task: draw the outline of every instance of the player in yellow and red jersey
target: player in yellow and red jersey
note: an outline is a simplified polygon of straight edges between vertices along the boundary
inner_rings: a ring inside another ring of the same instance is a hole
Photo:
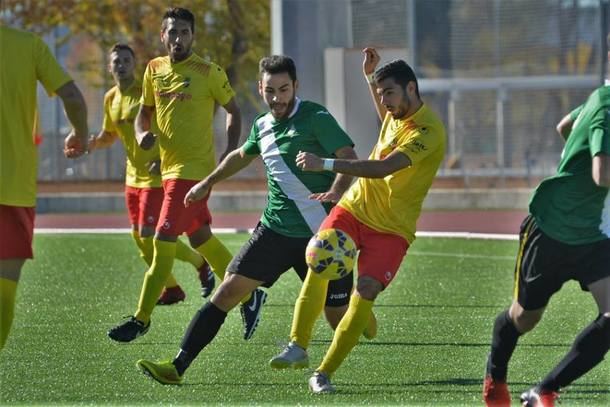
[[[138,111],[142,91],[140,83],[135,79],[135,53],[127,44],[116,44],[109,50],[109,70],[113,77],[115,84],[104,96],[104,117],[102,130],[97,137],[92,137],[89,142],[89,151],[110,146],[119,138],[125,149],[127,159],[126,164],[125,197],[128,214],[132,228],[132,236],[140,251],[140,255],[149,266],[152,262],[153,252],[153,237],[163,198],[163,190],[161,185],[159,149],[157,145],[146,151],[140,148],[135,137],[134,122]],[[199,278],[202,285],[202,295],[207,298],[214,287],[214,277],[203,257],[193,249],[178,240],[176,250],[176,258],[191,263],[199,272]],[[161,305],[170,305],[184,300],[185,294],[171,272],[157,303]]]
[[[32,244],[36,199],[36,184],[38,155],[34,139],[35,121],[37,109],[37,81],[41,83],[49,95],[57,94],[62,100],[68,119],[74,128],[65,140],[64,154],[71,159],[85,154],[88,129],[86,104],[80,91],[69,76],[61,67],[42,40],[32,33],[0,26],[0,96],[0,190],[0,272],[0,350],[4,347],[13,321],[16,291],[24,261],[33,257]]]
[[[424,200],[444,156],[445,146],[445,129],[439,118],[420,98],[416,76],[407,63],[397,59],[375,70],[381,58],[374,48],[365,48],[364,53],[363,70],[369,81],[371,94],[379,117],[383,122],[378,140],[368,160],[322,159],[314,154],[302,151],[296,158],[296,165],[304,171],[327,171],[359,177],[321,224],[319,230],[331,228],[341,229],[351,236],[359,250],[357,283],[346,313],[336,329],[332,342],[322,362],[308,381],[313,393],[330,393],[336,391],[329,380],[356,344],[368,323],[376,297],[388,286],[396,275],[408,248],[415,238],[416,223]],[[328,281],[309,270],[295,307],[290,344],[269,362],[273,368],[302,367],[308,364],[307,348],[310,342],[313,326],[323,307]],[[310,198],[324,200],[324,196],[313,194]]]
[[[169,55],[151,60],[146,69],[143,80],[141,104],[135,125],[136,136],[141,147],[147,150],[158,144],[160,153],[164,199],[153,242],[154,250],[153,261],[144,279],[137,310],[133,316],[108,332],[109,337],[115,341],[128,342],[146,333],[150,325],[150,318],[157,299],[171,270],[176,251],[176,240],[183,232],[188,235],[191,246],[201,253],[221,280],[232,257],[226,248],[210,231],[211,216],[207,206],[207,198],[186,208],[183,203],[186,193],[200,180],[206,177],[216,166],[212,128],[215,103],[227,110],[227,150],[223,155],[236,148],[241,130],[241,114],[234,98],[235,94],[223,69],[192,52],[194,17],[190,11],[183,8],[171,8],[163,16],[161,27],[161,39]],[[257,305],[262,305],[263,301],[258,292],[251,295]],[[158,134],[152,132],[153,117],[158,125]]]

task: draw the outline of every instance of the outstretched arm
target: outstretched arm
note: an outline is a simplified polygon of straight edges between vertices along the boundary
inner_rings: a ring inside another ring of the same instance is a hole
[[[364,53],[363,68],[363,73],[366,78],[369,87],[369,91],[373,100],[376,111],[380,120],[383,121],[387,111],[385,107],[381,103],[380,97],[377,93],[377,87],[375,83],[369,79],[374,73],[376,68],[380,61],[380,57],[375,48],[367,47],[362,52]]]
[[[327,192],[310,194],[309,198],[323,202],[338,202],[347,189],[350,187],[354,177],[346,174],[338,174],[330,188]],[[353,148],[345,146],[339,149],[335,152],[335,156],[341,159],[355,160],[358,158]]]
[[[205,197],[208,193],[211,187],[217,183],[232,176],[250,164],[257,156],[255,155],[248,155],[240,148],[232,151],[226,156],[210,175],[191,188],[184,198],[184,205],[187,206],[191,203]]]
[[[337,173],[366,178],[383,178],[404,168],[411,166],[411,160],[404,154],[398,151],[394,151],[382,160],[335,159],[334,160],[322,159],[314,154],[301,152],[297,156],[296,163],[298,167],[305,171],[316,171],[329,170]]]

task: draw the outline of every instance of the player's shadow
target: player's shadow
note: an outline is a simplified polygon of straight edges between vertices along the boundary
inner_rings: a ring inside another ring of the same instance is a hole
[[[449,378],[441,380],[428,380],[409,382],[379,382],[375,383],[337,382],[336,384],[339,389],[338,393],[358,395],[356,394],[369,395],[375,391],[381,391],[384,393],[397,394],[405,392],[405,388],[409,388],[408,392],[417,393],[429,393],[438,394],[451,392],[452,393],[472,394],[472,386],[478,387],[482,386],[482,378]],[[571,399],[584,400],[591,400],[590,395],[595,395],[610,394],[610,389],[605,389],[600,385],[595,385],[583,383],[573,383],[564,393],[565,396],[569,395]],[[510,388],[526,390],[533,384],[526,382],[509,382]],[[415,389],[421,386],[461,386],[464,388],[438,389],[429,388]]]

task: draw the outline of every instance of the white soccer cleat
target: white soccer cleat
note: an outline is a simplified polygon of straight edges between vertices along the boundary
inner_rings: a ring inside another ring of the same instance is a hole
[[[330,394],[336,391],[330,380],[328,376],[321,372],[316,371],[309,380],[309,386],[311,391],[315,394]]]
[[[272,358],[269,363],[272,368],[277,369],[293,368],[294,369],[305,368],[309,366],[308,356],[306,350],[302,348],[294,342],[290,342],[279,355]]]

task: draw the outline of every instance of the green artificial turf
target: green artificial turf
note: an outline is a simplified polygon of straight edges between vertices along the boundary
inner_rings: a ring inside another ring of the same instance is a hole
[[[273,371],[266,364],[287,342],[294,303],[301,283],[290,270],[271,290],[257,333],[251,341],[243,341],[241,318],[237,309],[230,313],[217,338],[204,350],[185,375],[184,386],[162,386],[141,374],[134,365],[139,358],[170,359],[176,354],[186,326],[203,302],[193,267],[178,261],[173,270],[188,296],[185,302],[173,306],[155,308],[150,332],[130,344],[114,344],[105,333],[124,316],[134,314],[145,267],[128,235],[85,234],[81,235],[38,235],[35,240],[36,259],[26,264],[19,288],[15,320],[7,345],[0,355],[0,405],[68,404],[157,405],[215,404],[234,405],[270,404],[275,405],[383,405],[480,406],[481,383],[494,317],[511,302],[514,257],[518,243],[509,241],[421,238],[413,244],[397,278],[379,297],[374,309],[379,323],[378,337],[373,341],[361,340],[332,380],[339,391],[336,395],[314,396],[308,392],[307,379],[322,358],[332,336],[324,320],[319,320],[309,352],[311,365],[309,370]],[[519,394],[537,381],[560,359],[580,330],[598,314],[592,298],[571,281],[551,302],[543,320],[535,330],[521,339],[510,366],[509,383],[516,406]],[[605,361],[562,393],[563,406],[610,406],[610,362]],[[247,235],[221,235],[233,253],[237,251]]]

